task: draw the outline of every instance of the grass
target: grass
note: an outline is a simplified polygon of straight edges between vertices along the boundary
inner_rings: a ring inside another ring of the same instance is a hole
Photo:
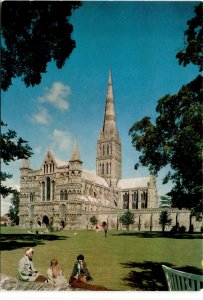
[[[28,234],[26,230],[14,228],[1,227],[1,273],[16,277],[18,277],[17,269],[18,261],[24,254],[24,250],[28,247],[34,247],[34,263],[38,270],[45,275],[52,258],[58,259],[66,274],[68,279],[70,275],[75,261],[78,254],[83,254],[88,265],[89,270],[94,280],[92,284],[102,285],[112,290],[118,290],[122,291],[131,290],[167,290],[164,274],[160,265],[165,264],[189,272],[199,274],[201,273],[202,245],[201,234],[182,234],[172,237],[167,234],[157,233],[109,231],[106,239],[103,232],[87,231],[67,231],[53,233],[37,236],[33,234]]]

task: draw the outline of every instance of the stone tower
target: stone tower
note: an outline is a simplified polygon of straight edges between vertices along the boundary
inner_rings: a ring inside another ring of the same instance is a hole
[[[79,145],[75,142],[72,156],[70,160],[69,161],[69,176],[68,185],[69,193],[71,200],[75,200],[77,197],[77,196],[81,194],[82,184],[81,180],[82,170],[82,166],[83,162],[81,160],[79,151],[78,146]]]
[[[20,169],[20,174],[21,180],[25,175],[26,177],[28,173],[31,169],[30,168],[29,162],[29,159],[22,159],[22,167]]]
[[[117,182],[121,177],[121,143],[118,131],[116,124],[116,119],[114,106],[114,102],[112,82],[112,75],[110,70],[109,73],[107,92],[104,118],[103,125],[100,135],[97,141],[97,150],[96,169],[97,175],[98,175],[106,179],[106,180],[110,186],[116,186]]]

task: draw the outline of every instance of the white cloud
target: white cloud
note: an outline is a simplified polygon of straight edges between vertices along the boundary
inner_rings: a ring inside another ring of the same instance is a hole
[[[38,146],[34,148],[33,151],[35,154],[40,154],[42,149],[42,147],[40,146]]]
[[[52,146],[54,149],[58,149],[64,151],[62,150],[67,150],[69,149],[71,144],[72,144],[72,139],[71,134],[67,131],[63,131],[56,129],[54,129],[52,135]]]
[[[34,123],[42,124],[43,125],[47,125],[51,123],[52,119],[48,112],[46,108],[42,107],[38,107],[38,112],[32,115],[31,120]]]
[[[68,97],[69,97],[71,93],[71,89],[69,86],[65,85],[61,82],[54,82],[51,87],[51,88],[46,87],[45,90],[45,95],[41,97],[38,97],[38,101],[41,102],[48,102],[52,104],[55,107],[61,110],[68,110],[69,108],[69,101]]]

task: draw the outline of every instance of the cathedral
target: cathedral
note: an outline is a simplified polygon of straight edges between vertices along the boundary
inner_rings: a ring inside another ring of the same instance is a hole
[[[135,230],[160,230],[158,219],[161,211],[158,207],[158,198],[156,184],[156,178],[152,176],[136,178],[122,179],[122,145],[116,122],[111,71],[109,71],[104,117],[102,127],[97,140],[96,173],[84,170],[82,158],[80,155],[78,143],[75,142],[72,155],[69,161],[62,161],[54,155],[49,148],[38,170],[33,170],[30,166],[28,160],[24,160],[20,169],[20,199],[19,212],[20,226],[26,228],[43,228],[48,227],[50,223],[56,230],[65,229],[93,229],[90,218],[95,215],[100,226],[104,220],[108,225],[109,229],[125,229],[119,221],[120,216],[125,212],[129,210],[135,215],[135,221],[131,228]],[[189,226],[186,216],[188,212],[171,209],[170,211],[173,225],[182,222],[187,226]]]

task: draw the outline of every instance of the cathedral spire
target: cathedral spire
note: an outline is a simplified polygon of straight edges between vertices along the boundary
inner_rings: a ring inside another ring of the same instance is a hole
[[[76,139],[75,141],[73,151],[72,158],[71,156],[71,161],[81,161],[80,155],[77,142],[76,143]]]
[[[107,91],[106,102],[104,118],[103,127],[103,133],[108,135],[111,134],[116,133],[117,135],[116,119],[115,115],[114,102],[113,92],[112,77],[112,72],[113,71],[109,70],[109,74]]]
[[[109,72],[108,85],[112,86],[112,70],[110,68]]]
[[[109,185],[113,187],[116,186],[117,182],[121,177],[121,142],[116,124],[116,119],[114,105],[113,89],[112,78],[112,73],[110,69],[109,73],[106,99],[105,110],[103,125],[100,135],[97,141],[97,155],[96,162],[97,168],[96,172],[98,176],[105,178]]]

